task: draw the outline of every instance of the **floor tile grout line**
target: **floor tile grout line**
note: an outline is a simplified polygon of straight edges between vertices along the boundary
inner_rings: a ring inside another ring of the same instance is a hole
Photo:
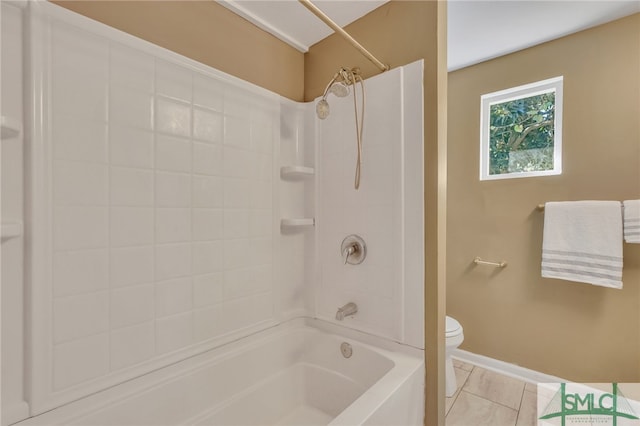
[[[481,370],[502,376],[511,379],[515,380],[522,383],[523,387],[523,393],[526,387],[526,381],[510,377],[500,373],[477,366],[474,366],[465,382],[465,386],[471,376],[471,372],[475,371],[476,367]],[[502,406],[518,411],[517,407],[516,409],[497,401],[494,401],[471,390],[467,390],[467,392],[484,399],[489,401],[494,402]],[[518,403],[518,407],[520,407],[522,400],[522,394]]]
[[[504,408],[506,408],[510,410],[515,411],[516,415],[515,423],[511,426],[516,426],[517,424],[517,420],[519,416],[519,410],[517,410],[499,403],[487,399],[467,391],[465,391],[461,389],[458,395],[458,396],[463,392],[474,396],[493,404],[496,404]],[[455,406],[455,402],[451,407],[448,414],[445,417],[445,423],[448,416],[453,410]],[[457,399],[456,397],[456,401],[457,403]]]
[[[463,390],[461,389],[459,389],[454,395],[454,396],[450,398],[453,398],[451,405],[447,411],[446,409],[445,418],[446,418],[451,410],[454,406],[457,401],[461,391]]]
[[[516,416],[514,426],[517,426],[521,414],[522,406],[524,400],[525,392],[529,392],[535,395],[537,393],[526,389],[526,382],[523,381],[523,386],[518,408],[513,408],[504,404],[492,400],[468,390],[465,385],[467,385],[472,372],[474,371],[476,366],[472,366],[471,370],[463,370],[469,373],[466,378],[460,386],[458,391],[445,417],[445,421],[448,416],[454,409],[458,402],[460,396],[462,392],[466,392],[467,394],[472,395],[486,401],[490,403],[496,404],[502,407],[515,411]]]
[[[454,362],[454,367],[466,371],[471,372],[475,367],[482,368],[467,362],[460,361],[460,363],[458,367]],[[464,368],[465,365],[471,367],[470,369]]]
[[[474,366],[472,366],[471,370],[466,370],[460,369],[462,370],[469,373],[466,377],[462,384],[458,384],[458,389],[457,391],[452,398],[453,398],[451,405],[445,414],[445,420],[447,419],[446,418],[453,408],[457,401],[459,396],[468,380],[474,368]],[[455,367],[458,368],[460,367]]]
[[[459,361],[472,367],[471,370],[467,370],[461,367],[456,367],[454,364],[454,367],[467,371],[471,372],[476,368],[480,369],[512,379],[517,380],[524,383],[526,389],[526,385],[529,384],[538,387],[536,386],[542,382],[530,381],[520,376],[516,375],[505,374],[504,372],[499,369],[495,369],[490,367],[489,368],[474,364],[464,361]],[[528,391],[536,394],[537,390]]]
[[[462,391],[462,388],[459,388],[452,398],[453,398],[451,405],[445,414],[445,419],[446,417],[454,406],[457,401],[459,396]]]
[[[517,412],[519,411],[519,408],[515,408],[511,407],[499,402],[491,400],[486,397],[482,396],[468,390],[463,390],[466,392],[470,394],[479,398],[481,398],[489,402],[494,403],[501,406]]]
[[[461,391],[466,385],[469,380],[470,377],[473,370],[473,367],[472,370],[464,370],[469,372],[468,373],[465,379],[461,385],[459,387]]]
[[[522,405],[524,401],[524,394],[526,387],[526,383],[523,387],[522,393],[520,399],[519,407],[517,412],[515,425],[517,426],[518,422],[518,421],[520,418],[521,411],[522,409]]]

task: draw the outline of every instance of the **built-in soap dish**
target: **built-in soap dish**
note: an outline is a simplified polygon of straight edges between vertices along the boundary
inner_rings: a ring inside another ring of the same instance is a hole
[[[0,116],[1,138],[2,140],[17,137],[21,134],[22,126],[19,121],[7,116]]]
[[[300,228],[311,227],[315,225],[315,218],[288,218],[286,219],[281,219],[281,228]]]
[[[309,179],[315,175],[315,169],[311,167],[301,166],[283,166],[280,170],[281,178],[288,180],[298,180]]]

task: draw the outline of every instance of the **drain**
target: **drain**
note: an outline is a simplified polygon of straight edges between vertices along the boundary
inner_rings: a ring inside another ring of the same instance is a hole
[[[345,358],[349,358],[352,356],[353,352],[352,346],[348,343],[347,342],[343,342],[340,346],[340,349],[342,354]]]

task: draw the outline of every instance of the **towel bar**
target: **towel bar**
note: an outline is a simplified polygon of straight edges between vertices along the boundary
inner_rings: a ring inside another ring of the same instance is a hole
[[[545,209],[545,205],[543,202],[542,204],[538,204],[536,207],[537,210],[540,211],[544,211]]]
[[[503,268],[507,266],[507,262],[506,261],[496,262],[487,261],[483,260],[479,257],[475,257],[473,261],[476,265],[484,265],[493,266],[501,268]]]

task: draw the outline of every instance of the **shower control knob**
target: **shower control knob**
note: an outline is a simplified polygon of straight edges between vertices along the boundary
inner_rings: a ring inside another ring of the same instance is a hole
[[[353,234],[348,236],[342,241],[341,248],[341,253],[345,264],[357,265],[363,262],[366,257],[366,245],[363,239],[357,235]]]

